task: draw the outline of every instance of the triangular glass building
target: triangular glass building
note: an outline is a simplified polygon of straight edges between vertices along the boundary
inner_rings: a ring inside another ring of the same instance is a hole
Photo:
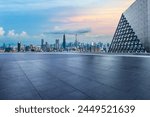
[[[122,15],[119,22],[118,26],[115,33],[111,44],[109,50],[110,53],[141,53],[150,52],[150,14],[150,0],[136,0]]]

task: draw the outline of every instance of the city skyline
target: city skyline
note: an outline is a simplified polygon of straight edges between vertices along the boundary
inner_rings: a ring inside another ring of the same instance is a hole
[[[73,42],[75,39],[75,34],[78,34],[78,38],[79,38],[81,42],[110,42],[112,38],[119,19],[122,12],[134,2],[134,0],[118,0],[114,1],[110,0],[100,0],[102,1],[94,0],[89,0],[85,3],[78,0],[73,3],[68,1],[64,1],[55,0],[57,1],[40,0],[35,2],[34,0],[22,1],[15,0],[11,1],[9,0],[7,1],[0,1],[0,18],[1,16],[0,25],[0,42],[2,43],[7,42],[12,43],[16,43],[19,39],[24,43],[34,43],[36,44],[40,42],[41,38],[43,38],[50,43],[54,43],[56,39],[61,39],[62,34],[66,34],[69,42]]]
[[[50,43],[46,41],[43,39],[41,39],[41,43],[37,45],[33,44],[30,44],[28,45],[19,41],[20,42],[18,42],[14,45],[3,43],[2,47],[1,45],[0,47],[0,51],[1,53],[6,52],[14,52],[12,53],[19,52],[82,52],[80,53],[84,52],[88,52],[87,53],[91,52],[96,53],[104,53],[108,52],[108,51],[110,44],[111,43],[104,43],[100,42],[96,43],[96,42],[87,43],[83,43],[79,41],[78,42],[77,35],[76,36],[76,40],[73,42],[66,42],[67,39],[66,38],[65,33],[62,38],[62,42],[58,39],[55,40],[55,43]]]

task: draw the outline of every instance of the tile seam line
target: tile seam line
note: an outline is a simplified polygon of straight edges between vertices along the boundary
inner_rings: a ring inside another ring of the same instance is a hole
[[[93,97],[90,96],[85,93],[79,89],[76,88],[70,84],[65,82],[64,81],[60,79],[56,76],[57,79],[68,85],[82,93],[92,99]],[[119,89],[109,85],[105,84],[101,82],[97,81],[100,85],[107,86],[114,89],[115,90],[119,91],[120,92],[126,93],[126,91],[120,91]],[[75,74],[75,73],[65,70],[63,71],[69,72]],[[47,70],[46,72],[49,74],[49,72]],[[92,79],[90,79],[86,77],[84,77],[90,80]],[[94,88],[100,87],[98,86]],[[97,80],[92,80],[95,81]],[[80,74],[79,76],[81,76]],[[57,66],[57,68],[58,68],[58,67]],[[54,75],[53,74],[53,76],[54,76]]]
[[[86,78],[90,80],[95,81],[104,86],[107,86],[114,89],[114,90],[118,90],[118,91],[126,93],[126,91],[122,90],[120,90],[117,88],[107,84],[103,83],[99,81],[87,78],[86,76],[78,75],[79,76]],[[68,70],[63,70],[66,72],[71,72],[69,73],[76,74]],[[62,69],[62,68],[55,66],[58,68]]]
[[[16,62],[23,73],[28,81],[29,81],[32,86],[37,93],[38,95],[41,99],[42,100],[43,99],[39,92],[36,88],[28,77],[27,75],[22,68],[18,62],[16,60]]]
[[[74,87],[68,83],[67,83],[60,79],[56,76],[56,79],[57,79],[67,85],[68,85],[74,89],[85,95],[89,98],[91,99],[93,98],[80,90]],[[49,72],[47,70],[43,69],[45,72],[49,74]],[[51,76],[55,77],[54,75]],[[40,67],[40,69],[41,69],[41,68]]]
[[[77,76],[84,77],[85,78],[99,83],[100,85],[107,86],[114,89],[115,90],[119,91],[120,92],[127,93],[128,91],[123,90],[119,90],[119,89],[115,87],[101,82],[93,79],[88,78],[85,76],[79,75]],[[65,70],[60,67],[53,65],[53,67],[62,69],[63,71],[73,73],[71,74],[75,74],[75,73],[68,70]],[[71,85],[68,83],[66,83],[62,80],[57,77],[59,76],[56,76],[58,80],[62,81],[63,82],[68,85],[68,84]],[[45,69],[39,68],[41,69],[48,73],[49,75],[49,72]],[[78,91],[79,91],[85,94],[85,93],[78,89]],[[55,77],[54,74],[53,77]],[[74,88],[72,85],[71,86]],[[67,64],[66,66],[68,66]],[[46,66],[46,63],[45,64]],[[95,86],[95,88],[96,88],[96,87]],[[76,88],[75,87],[75,89],[76,89]]]

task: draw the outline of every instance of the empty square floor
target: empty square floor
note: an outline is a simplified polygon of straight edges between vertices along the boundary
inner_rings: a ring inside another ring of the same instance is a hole
[[[144,56],[126,56],[104,55],[96,55],[74,54],[37,54],[33,53],[29,54],[23,53],[18,54],[0,54],[0,99],[3,100],[138,100],[146,100],[150,99],[150,57]]]

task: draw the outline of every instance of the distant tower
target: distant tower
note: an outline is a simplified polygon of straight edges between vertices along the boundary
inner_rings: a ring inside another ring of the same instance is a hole
[[[3,49],[7,48],[6,47],[5,43],[3,43]]]
[[[63,49],[66,49],[66,38],[64,33],[63,38]]]
[[[18,42],[18,52],[22,51],[21,50],[21,42]]]
[[[44,45],[44,39],[41,39],[41,48],[43,51]]]
[[[56,39],[55,45],[56,47],[55,46],[56,50],[59,50],[59,39]]]
[[[77,34],[75,36],[75,47],[77,48],[78,45]]]

